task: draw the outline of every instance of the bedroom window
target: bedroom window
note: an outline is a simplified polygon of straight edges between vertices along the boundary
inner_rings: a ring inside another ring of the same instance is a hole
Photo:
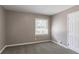
[[[35,35],[47,35],[48,33],[48,19],[46,19],[36,18],[35,21]]]

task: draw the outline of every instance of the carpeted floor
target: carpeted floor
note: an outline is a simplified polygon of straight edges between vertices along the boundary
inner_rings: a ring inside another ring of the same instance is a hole
[[[77,54],[77,53],[73,51],[60,46],[54,43],[50,42],[47,42],[43,43],[33,44],[20,46],[11,47],[7,47],[2,53],[3,54]]]

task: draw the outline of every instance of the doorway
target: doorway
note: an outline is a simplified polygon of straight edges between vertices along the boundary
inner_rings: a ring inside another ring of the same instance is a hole
[[[68,46],[69,48],[79,53],[79,11],[75,12],[68,14],[67,25],[68,32],[67,36],[68,42],[67,40]]]

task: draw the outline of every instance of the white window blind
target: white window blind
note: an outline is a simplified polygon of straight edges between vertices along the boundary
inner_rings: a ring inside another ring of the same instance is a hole
[[[48,34],[48,19],[36,18],[35,21],[35,34],[38,35],[44,35]]]

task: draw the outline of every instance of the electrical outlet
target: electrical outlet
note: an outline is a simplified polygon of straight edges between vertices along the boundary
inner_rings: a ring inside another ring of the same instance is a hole
[[[69,46],[69,43],[66,44]]]
[[[63,43],[61,42],[60,42],[61,44]]]

